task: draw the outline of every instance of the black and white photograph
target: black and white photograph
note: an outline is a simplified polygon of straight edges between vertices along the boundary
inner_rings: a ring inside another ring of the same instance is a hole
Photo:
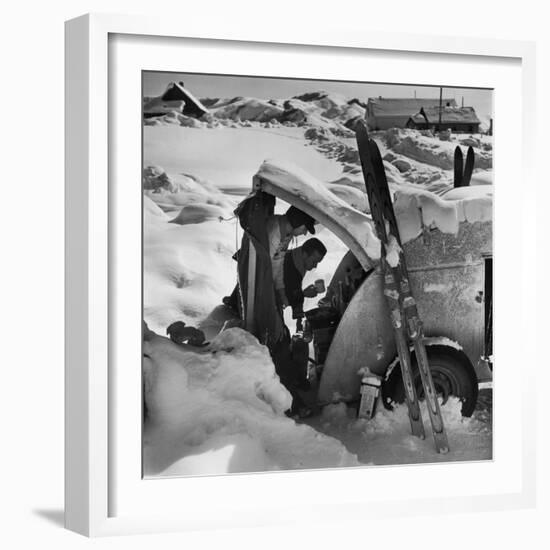
[[[143,387],[142,465],[144,478],[400,465],[493,460],[493,90],[400,83],[353,82],[289,79],[268,77],[142,71],[142,239]]]
[[[513,11],[503,2],[465,0],[448,8],[435,0],[321,3],[281,0],[272,5],[247,0],[194,2],[108,0],[48,3],[26,0],[8,5],[3,26],[4,123],[3,296],[3,507],[5,548],[83,549],[98,548],[240,550],[344,549],[363,546],[415,549],[444,545],[445,550],[539,548],[548,536],[550,482],[549,375],[544,347],[550,328],[550,297],[547,292],[550,186],[545,152],[550,121],[550,40],[544,3],[527,0]]]

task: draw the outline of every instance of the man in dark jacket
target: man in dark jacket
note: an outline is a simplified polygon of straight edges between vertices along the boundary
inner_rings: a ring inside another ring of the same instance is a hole
[[[301,327],[301,321],[304,316],[303,307],[305,297],[313,298],[318,294],[314,285],[310,285],[306,288],[302,290],[302,283],[305,272],[315,269],[319,263],[324,257],[327,251],[323,243],[318,238],[311,238],[304,242],[302,246],[292,249],[285,254],[283,265],[283,287],[276,288],[277,295],[280,306],[284,309],[287,305],[292,308],[292,317],[297,320],[297,326]]]
[[[319,263],[324,257],[327,251],[322,242],[314,237],[306,241],[303,245],[286,252],[283,263],[283,284],[278,286],[276,294],[281,318],[283,309],[289,305],[292,309],[292,316],[296,321],[296,329],[299,333],[302,329],[302,320],[304,316],[303,306],[305,297],[312,298],[318,294],[314,284],[302,289],[303,279],[306,272],[315,269]],[[307,377],[308,353],[308,343],[302,338],[291,338],[288,330],[285,326],[285,334],[279,346],[272,354],[276,369],[281,381],[289,391],[294,399],[289,415],[307,416],[311,412],[299,391],[307,391],[309,384]]]

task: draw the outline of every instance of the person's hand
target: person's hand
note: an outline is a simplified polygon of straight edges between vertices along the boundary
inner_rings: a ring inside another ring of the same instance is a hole
[[[308,298],[312,298],[316,297],[318,293],[315,287],[316,286],[312,284],[302,290],[304,291],[303,292],[304,296]]]
[[[277,289],[277,294],[278,302],[283,310],[287,307],[289,306],[288,299],[287,301],[286,293],[284,289]]]

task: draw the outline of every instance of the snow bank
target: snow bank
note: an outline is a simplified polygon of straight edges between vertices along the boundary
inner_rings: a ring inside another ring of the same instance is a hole
[[[475,172],[472,176],[471,183],[470,181],[470,186],[474,186],[493,185],[493,174],[492,170],[480,170]]]
[[[207,180],[185,173],[168,174],[163,168],[157,165],[149,165],[143,170],[143,187],[145,196],[155,203],[164,211],[180,210],[182,206],[186,206],[195,203],[219,206],[220,211],[230,215],[233,205],[224,194]]]
[[[230,199],[208,181],[186,174],[167,174],[158,164],[144,169],[143,283],[144,317],[150,328],[163,334],[167,326],[176,321],[197,324],[206,317],[211,310],[221,303],[221,298],[231,291],[236,280],[236,264],[231,258],[237,249],[236,238],[236,220],[231,220],[236,202]]]
[[[291,101],[295,102],[299,101],[302,108],[311,112],[316,111],[325,118],[347,120],[358,117],[364,117],[365,113],[365,109],[356,102],[352,101],[348,101],[347,97],[342,94],[328,92],[321,90],[320,91],[312,92],[293,97]]]
[[[226,211],[218,206],[211,205],[203,203],[195,203],[197,204],[188,205],[183,207],[177,217],[170,221],[174,223],[181,225],[202,223],[208,220],[215,219],[219,219],[224,217]]]
[[[243,97],[217,107],[211,108],[211,113],[222,119],[230,119],[238,121],[251,121],[266,122],[271,120],[280,118],[284,109],[267,101],[254,98],[245,98]]]
[[[181,189],[168,175],[160,166],[150,165],[143,170],[143,190],[150,190],[154,192],[159,193],[164,190],[173,193]]]
[[[185,225],[179,225],[182,221],[180,212],[174,223],[169,223],[169,218],[154,218],[149,216],[148,223],[144,224],[143,286],[144,312],[145,320],[154,331],[163,333],[168,325],[179,320],[192,324],[196,324],[206,317],[211,310],[221,303],[221,298],[231,292],[236,280],[236,264],[231,257],[236,250],[235,235],[235,221],[206,220],[201,223],[193,223],[187,218]]]
[[[340,442],[317,432],[308,426],[300,426],[283,414],[291,405],[291,396],[280,383],[267,350],[253,336],[240,329],[234,328],[223,332],[205,349],[179,346],[160,336],[154,336],[144,343],[144,365],[145,399],[148,415],[144,432],[144,472],[146,476],[205,475],[241,472],[348,466],[359,465],[355,456],[348,452]]]
[[[382,153],[387,180],[392,191],[411,187],[432,192],[437,195],[444,195],[452,189],[453,178],[454,152],[457,143],[471,143],[475,144],[476,166],[471,183],[472,187],[492,184],[492,144],[489,136],[465,137],[451,135],[449,142],[443,143],[428,132],[409,130],[392,129],[384,132],[372,132],[371,136],[377,143]],[[345,175],[333,182],[353,186],[363,193],[364,183],[355,139],[341,136],[325,127],[314,127],[306,131],[305,136],[321,154],[342,164]],[[357,195],[353,197],[343,191],[338,192],[331,187],[332,191],[363,212],[369,212]],[[478,194],[489,194],[486,190]]]
[[[146,224],[150,219],[157,221],[160,219],[162,220],[166,220],[169,218],[162,209],[153,201],[146,195],[143,198],[143,203],[144,223]]]
[[[447,170],[451,170],[454,165],[454,150],[460,142],[454,141],[455,135],[451,133],[448,141],[437,140],[416,130],[392,128],[386,131],[385,138],[388,147],[393,151],[420,162]],[[472,140],[471,143],[479,143],[479,147],[474,147],[476,169],[487,169],[492,168],[492,152],[487,147],[483,147],[481,140]],[[465,137],[461,134],[456,134],[463,142]],[[468,148],[462,146],[464,157]]]

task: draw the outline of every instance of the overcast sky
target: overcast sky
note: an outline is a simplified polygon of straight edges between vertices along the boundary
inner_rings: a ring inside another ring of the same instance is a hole
[[[229,98],[237,96],[245,96],[266,99],[286,99],[302,93],[323,90],[329,92],[341,93],[349,99],[356,97],[364,101],[371,97],[415,97],[415,91],[418,98],[439,98],[439,87],[333,81],[284,79],[278,78],[252,77],[217,75],[205,75],[185,73],[168,73],[147,71],[143,73],[143,95],[148,96],[161,95],[171,81],[183,81],[186,87],[198,98]],[[459,107],[464,97],[464,106],[473,106],[478,114],[483,116],[492,115],[492,90],[454,88],[443,88],[444,99],[455,99]]]

